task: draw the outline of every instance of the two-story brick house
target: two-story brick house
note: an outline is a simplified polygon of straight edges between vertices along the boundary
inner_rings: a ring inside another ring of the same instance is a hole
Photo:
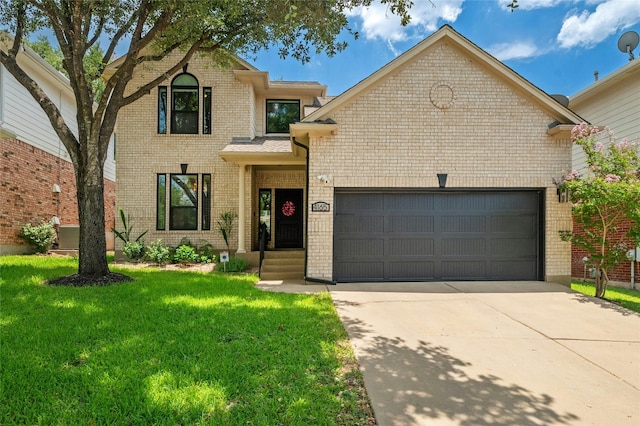
[[[119,119],[117,204],[131,215],[138,230],[149,230],[148,239],[161,238],[167,244],[177,244],[183,237],[225,247],[215,227],[220,213],[233,210],[240,216],[232,238],[235,252],[251,257],[258,248],[258,223],[267,222],[271,238],[269,249],[305,249],[304,276],[308,281],[485,280],[544,280],[568,282],[571,273],[570,244],[561,241],[557,231],[571,227],[570,205],[561,203],[550,178],[571,165],[570,130],[581,118],[446,25],[425,40],[327,104],[326,87],[316,83],[271,81],[267,74],[239,60],[233,69],[221,70],[198,57],[181,72],[171,76],[154,92],[124,109]],[[146,76],[138,72],[130,84],[137,88]]]

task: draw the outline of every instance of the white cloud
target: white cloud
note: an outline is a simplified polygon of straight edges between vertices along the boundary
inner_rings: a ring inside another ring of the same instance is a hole
[[[413,32],[418,31],[434,32],[439,26],[439,21],[454,23],[462,11],[461,6],[464,0],[416,0],[410,11],[411,21],[405,28],[401,25],[399,17],[391,13],[387,5],[381,4],[379,0],[375,0],[369,7],[359,7],[349,12],[349,16],[360,18],[362,22],[362,33],[366,39],[380,39],[391,43],[403,41],[412,37]],[[425,35],[421,33],[420,38]]]
[[[514,59],[522,59],[529,58],[541,55],[543,52],[534,43],[528,42],[516,42],[512,43],[503,43],[494,45],[486,49],[486,50],[498,60],[503,61]]]
[[[640,0],[607,0],[598,5],[593,13],[586,10],[579,13],[574,12],[566,17],[557,38],[562,48],[571,48],[577,46],[583,46],[590,47],[600,42],[613,34],[640,22]]]

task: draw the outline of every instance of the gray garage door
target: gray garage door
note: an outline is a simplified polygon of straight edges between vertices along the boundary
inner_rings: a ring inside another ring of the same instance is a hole
[[[396,191],[370,192],[343,190],[335,193],[334,244],[334,280],[338,282],[369,281],[466,280],[540,280],[542,276],[541,257],[541,194],[537,191],[408,192]]]

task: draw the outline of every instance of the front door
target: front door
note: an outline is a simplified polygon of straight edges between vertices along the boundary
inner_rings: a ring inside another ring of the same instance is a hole
[[[275,240],[274,242],[275,248],[303,248],[303,219],[304,215],[303,196],[303,189],[275,189]]]

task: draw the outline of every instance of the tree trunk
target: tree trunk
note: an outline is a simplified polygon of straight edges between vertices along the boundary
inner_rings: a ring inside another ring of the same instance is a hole
[[[79,263],[78,274],[81,276],[95,278],[110,274],[106,258],[105,214],[104,203],[104,183],[102,166],[95,156],[88,156],[89,159],[84,166],[76,167],[76,178],[78,207],[80,227],[79,240]]]
[[[606,281],[603,276],[603,271],[600,267],[596,267],[595,286],[595,297],[598,298],[604,298],[606,290]]]

